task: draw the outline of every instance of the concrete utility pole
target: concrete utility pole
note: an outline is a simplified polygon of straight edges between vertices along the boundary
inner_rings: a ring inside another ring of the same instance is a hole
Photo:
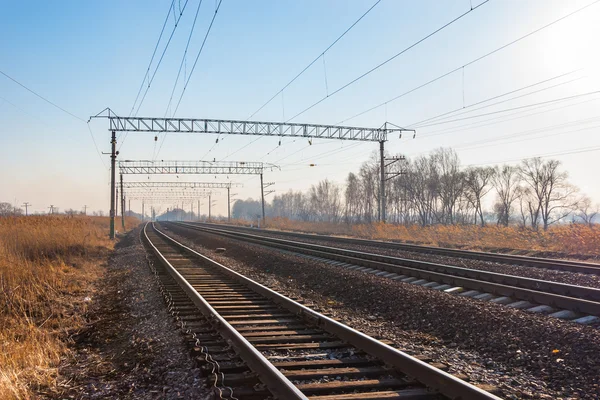
[[[265,213],[264,194],[264,188],[263,179],[263,175],[261,172],[260,176],[261,196],[262,216],[262,222],[264,228],[265,222]]]
[[[113,129],[112,133],[111,146],[111,195],[110,218],[110,230],[109,235],[110,239],[115,239],[115,212],[116,190],[116,133]]]
[[[25,215],[28,216],[28,206],[32,205],[31,204],[27,202],[24,202],[23,205],[25,208]]]
[[[144,222],[145,218],[144,202],[143,200],[142,202],[142,222]]]
[[[208,222],[211,222],[211,206],[212,208],[211,194],[209,194],[209,207]]]
[[[198,220],[199,222],[201,218],[200,209],[200,200],[198,200],[198,206],[197,210],[198,216]]]
[[[132,217],[131,216],[131,199],[129,199],[128,202],[128,216]]]
[[[120,179],[121,199],[121,217],[123,231],[125,228],[125,195],[123,191],[123,174],[120,174]]]
[[[228,222],[232,221],[231,220],[231,210],[230,203],[231,205],[230,196],[230,187],[228,187],[227,190],[227,199],[228,217]]]
[[[87,215],[87,207],[89,206],[85,205],[84,206],[84,215]]]
[[[386,210],[385,203],[386,205],[385,196],[385,166],[384,145],[385,142],[383,140],[379,142],[380,144],[380,194],[379,221],[385,223],[386,221]]]

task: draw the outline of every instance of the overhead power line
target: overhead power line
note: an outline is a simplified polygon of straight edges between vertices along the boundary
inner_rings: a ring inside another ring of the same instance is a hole
[[[259,112],[273,100],[279,95],[302,75],[329,50],[350,31],[368,14],[382,1],[378,0],[349,27],[339,36],[324,50],[316,57],[306,66],[293,78],[287,83],[266,102],[250,115],[247,119],[250,119]]]
[[[135,100],[130,111],[129,115],[131,116],[136,105],[142,90],[150,71],[151,66],[155,56],[163,34],[170,14],[175,0],[172,0],[171,4],[164,22],[158,39],[156,44],[145,74],[141,83]]]
[[[18,85],[39,98],[56,108],[70,116],[84,123],[86,123],[86,121],[60,106],[44,97],[18,81],[2,71],[0,73]],[[94,136],[88,124],[86,124],[96,151],[98,154],[105,168],[107,167],[105,162],[98,147]],[[11,104],[13,103],[6,101]]]
[[[294,119],[308,111],[327,99],[333,96],[377,70],[411,49],[433,36],[464,17],[490,1],[491,0],[485,0],[485,1],[476,6],[450,21],[442,26],[406,48],[357,77],[311,105],[289,119],[288,122]]]
[[[461,70],[466,67],[474,64],[502,50],[551,26],[569,17],[578,13],[599,2],[600,0],[597,0],[576,10],[533,31],[491,51],[463,65],[449,71],[431,80],[412,89],[379,104],[343,120],[337,123],[339,124],[343,123],[372,111],[378,108],[386,105],[407,95],[425,87],[456,72]]]
[[[198,5],[194,19],[187,42],[181,62],[179,68],[177,75],[167,107],[165,113],[165,118],[171,105],[173,97],[184,63],[185,62],[188,50],[195,27],[199,13],[202,4],[202,0],[200,0]]]
[[[540,154],[528,156],[526,157],[509,159],[483,163],[474,164],[470,164],[467,166],[478,166],[483,165],[498,164],[507,162],[522,161],[531,158],[542,157],[540,158],[550,157],[554,157],[564,155],[577,154],[582,153],[600,151],[600,146],[592,147],[585,147],[579,148],[563,151],[551,153]]]
[[[21,83],[15,79],[8,75],[2,71],[0,71],[0,73],[15,83],[36,96],[49,104],[65,113],[78,120],[83,122],[87,122],[85,120],[77,116],[44,97]]]
[[[149,78],[147,87],[146,88],[135,113],[137,115],[144,101],[154,79],[160,66],[173,37],[176,30],[178,26],[189,0],[186,0],[175,22],[175,24],[171,33],[164,49],[151,77]]]
[[[194,71],[197,64],[199,58],[202,52],[213,25],[216,17],[221,5],[223,0],[219,0],[213,16],[205,36],[199,51],[197,55],[187,80],[185,84],[178,102],[176,107],[173,113],[174,116],[178,109]]]
[[[200,56],[203,50],[219,10],[223,0],[219,0],[209,26],[206,33],[191,70],[184,86],[176,107],[173,113],[174,117],[180,105],[188,85],[196,66]],[[163,136],[161,143],[155,157],[156,158],[160,152],[162,148],[167,135],[167,132]],[[187,52],[187,46],[186,49]]]
[[[551,89],[561,85],[565,85],[581,78],[576,78],[569,81],[560,83],[531,92],[490,104],[471,110],[471,108],[509,95],[558,79],[576,72],[575,70],[567,73],[562,74],[513,90],[488,98],[466,106],[455,109],[451,111],[445,112],[436,116],[427,118],[414,123],[408,124],[407,127],[413,128],[418,126],[423,123],[431,121],[438,121],[444,117],[451,118],[459,115],[471,113],[471,112],[503,103]]]
[[[573,99],[587,96],[600,93],[600,89],[596,91],[593,91],[551,100],[544,101],[511,108],[480,114],[475,115],[466,117],[458,118],[453,119],[429,124],[420,125],[420,128],[422,128],[444,124],[476,118],[517,110],[528,108],[536,106],[550,104],[554,103]]]
[[[424,134],[420,134],[418,138],[422,139],[433,136],[439,136],[439,135],[452,133],[494,125],[533,116],[555,111],[562,110],[582,104],[599,100],[599,97],[594,98],[571,104],[539,111],[532,113],[527,112],[532,110],[523,110],[512,113],[508,115],[502,115],[483,120],[483,121],[472,122],[454,127],[441,129]],[[533,110],[542,109],[548,105],[534,106]],[[524,115],[518,115],[524,113]]]

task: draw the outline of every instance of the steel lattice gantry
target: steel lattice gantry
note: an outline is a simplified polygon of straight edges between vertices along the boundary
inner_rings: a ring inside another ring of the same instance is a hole
[[[189,203],[191,206],[191,214],[193,215],[193,205],[197,200],[197,213],[200,218],[200,207],[201,203],[199,199],[209,198],[209,219],[211,212],[211,205],[212,201],[211,197],[214,192],[207,190],[186,190],[174,189],[176,190],[158,189],[158,190],[138,188],[133,190],[127,190],[126,195],[128,200],[141,200],[142,204],[142,217],[144,214],[144,205],[174,203],[178,205],[181,203],[181,209],[184,210],[184,203]]]
[[[207,161],[158,161],[142,160],[140,161],[128,160],[119,161],[119,170],[121,174],[210,174],[214,175],[218,174],[233,175],[241,174],[258,175],[262,174],[264,170],[272,170],[278,168],[276,165],[259,162],[248,162],[226,161],[211,162]]]
[[[191,133],[227,134],[315,138],[366,141],[377,142],[386,141],[389,133],[399,132],[404,129],[382,127],[378,128],[353,127],[347,126],[276,122],[229,120],[181,118],[120,117],[113,114],[105,117],[109,119],[109,130],[117,132]]]
[[[280,137],[297,137],[360,141],[371,142],[379,142],[381,163],[380,170],[380,220],[385,222],[385,184],[384,145],[390,133],[400,133],[407,130],[387,122],[378,128],[357,127],[299,123],[254,121],[184,118],[121,117],[116,115],[109,107],[91,118],[105,118],[109,120],[109,129],[112,133],[111,143],[112,147],[111,156],[111,238],[114,238],[115,191],[116,137],[116,132],[183,133],[249,135]],[[195,173],[188,171],[198,170],[199,166],[191,166],[180,171],[178,166],[167,170],[179,170],[172,173]],[[137,170],[144,170],[140,165]],[[206,173],[220,173],[215,171]],[[133,172],[135,167],[131,166]],[[236,172],[227,172],[231,174]]]
[[[157,188],[165,189],[169,188],[186,189],[216,189],[238,187],[243,187],[242,183],[228,182],[154,182],[138,181],[136,182],[124,182],[124,188]]]
[[[261,199],[264,206],[264,193],[262,185],[264,171],[279,169],[277,165],[260,162],[222,161],[215,162],[205,161],[171,161],[131,160],[121,160],[118,164],[121,180],[121,193],[123,193],[127,183],[123,181],[123,175],[151,175],[158,174],[162,175],[207,174],[215,175],[219,174],[224,175],[259,175],[261,180]],[[230,202],[230,189],[237,184],[227,182],[225,183],[198,183],[197,187],[206,186],[210,187],[213,185],[219,187],[227,188],[227,199],[228,221],[231,217]],[[139,188],[144,187],[161,187],[161,183],[151,186],[152,182],[145,183],[137,182],[134,185]],[[169,182],[170,185],[182,187],[186,186],[188,182]],[[124,196],[121,196],[122,206],[124,210]],[[263,222],[265,217],[263,210]],[[124,219],[122,223],[124,227]]]

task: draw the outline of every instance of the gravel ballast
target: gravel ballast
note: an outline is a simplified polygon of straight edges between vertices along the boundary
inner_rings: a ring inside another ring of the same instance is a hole
[[[167,311],[156,282],[148,267],[144,248],[139,241],[139,228],[130,233],[117,244],[108,264],[104,278],[98,284],[97,294],[90,298],[91,305],[87,317],[89,323],[86,329],[72,335],[73,358],[66,361],[60,369],[61,391],[55,398],[117,399],[213,399],[212,394],[205,384],[180,331]]]
[[[589,287],[600,288],[600,276],[596,275],[579,273],[542,268],[507,264],[504,263],[441,255],[380,247],[373,245],[343,243],[330,240],[326,237],[318,238],[292,237],[281,232],[262,230],[253,233],[270,237],[341,248],[396,257],[437,263],[498,273],[512,275]]]
[[[488,384],[498,387],[505,398],[542,398],[546,399],[575,398],[597,399],[600,394],[600,333],[597,329],[480,301],[450,295],[425,288],[329,265],[257,245],[249,244],[216,235],[169,225],[167,231],[191,246],[231,268],[291,297],[300,299],[370,335],[395,341],[398,348],[411,354],[431,356],[432,360],[450,365],[449,372],[478,384]],[[226,248],[224,253],[215,253],[215,248]]]

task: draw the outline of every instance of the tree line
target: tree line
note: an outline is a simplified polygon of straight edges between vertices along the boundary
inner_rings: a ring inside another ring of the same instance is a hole
[[[524,160],[517,165],[479,166],[462,167],[457,153],[451,148],[440,148],[429,154],[411,159],[401,157],[386,170],[393,179],[387,180],[385,197],[388,222],[399,224],[417,224],[424,226],[439,224],[477,224],[483,226],[490,223],[507,226],[513,224],[536,229],[547,229],[550,225],[567,220],[588,224],[594,223],[600,208],[568,181],[568,175],[558,160],[534,158]],[[374,154],[369,161],[362,164],[358,172],[350,172],[343,186],[326,179],[313,185],[306,191],[292,191],[274,196],[271,203],[266,205],[266,214],[270,217],[283,217],[295,220],[340,223],[371,223],[379,220],[380,180],[380,168],[378,156]],[[236,201],[231,211],[234,218],[256,219],[260,212],[260,202],[250,199]]]

